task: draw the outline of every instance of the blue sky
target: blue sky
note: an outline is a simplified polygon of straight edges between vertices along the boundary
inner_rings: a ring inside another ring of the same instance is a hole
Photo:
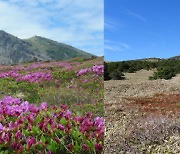
[[[165,58],[173,56],[180,55],[180,0],[109,0],[105,1],[105,49],[105,60],[110,61],[118,61],[135,59],[152,57]]]
[[[0,0],[0,29],[12,34],[20,38],[28,38],[36,35],[48,38],[55,40],[59,42],[65,43],[86,51],[96,55],[102,56],[104,53],[104,4],[103,0]]]

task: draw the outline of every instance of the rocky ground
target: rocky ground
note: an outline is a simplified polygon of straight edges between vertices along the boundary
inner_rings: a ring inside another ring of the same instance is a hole
[[[105,112],[105,121],[106,125],[105,134],[105,153],[180,153],[180,124],[179,120],[180,112],[180,74],[170,80],[148,80],[148,77],[153,74],[153,70],[149,71],[142,70],[135,73],[125,73],[126,80],[119,80],[105,81],[105,104],[104,108]]]

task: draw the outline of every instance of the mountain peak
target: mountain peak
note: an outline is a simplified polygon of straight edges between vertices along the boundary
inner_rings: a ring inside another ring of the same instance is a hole
[[[0,30],[0,34],[1,36],[4,35],[2,36],[7,35],[9,36],[10,34],[2,30]]]
[[[43,38],[43,37],[36,35],[34,36],[30,37],[32,38]],[[30,39],[30,38],[29,37],[29,39]]]
[[[6,33],[9,34],[3,30],[0,30],[0,33]]]
[[[31,37],[27,39],[25,39],[25,41],[36,42],[34,41],[48,42],[53,42],[60,43],[58,42],[53,40],[40,36],[34,35],[36,36]]]
[[[17,37],[10,34],[2,30],[0,30],[0,41],[4,41],[6,39],[19,39]]]
[[[24,40],[18,38],[10,34],[9,34],[2,30],[0,30],[0,64],[14,64],[22,62],[26,62],[36,60],[46,61],[49,60],[64,60],[76,57],[90,57],[93,55],[83,51],[66,44],[61,43],[36,35],[28,39],[24,39]]]

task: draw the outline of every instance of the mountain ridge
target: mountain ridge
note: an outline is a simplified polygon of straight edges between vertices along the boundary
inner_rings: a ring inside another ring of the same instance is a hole
[[[176,56],[174,56],[169,58],[169,59],[180,60],[180,55]]]
[[[178,56],[174,56],[167,58],[158,58],[154,57],[148,58],[137,59],[127,60],[113,61],[104,61],[108,63],[115,62],[129,61],[148,61],[155,62],[163,60],[180,60],[180,55],[176,55]]]
[[[6,32],[2,30],[0,30],[0,64],[16,64],[24,62],[37,61],[41,61],[62,60],[66,60],[71,58],[80,57],[88,57],[95,56],[91,54],[78,49],[69,45],[52,40],[44,37],[38,36],[34,36],[30,38],[26,39],[21,39]]]

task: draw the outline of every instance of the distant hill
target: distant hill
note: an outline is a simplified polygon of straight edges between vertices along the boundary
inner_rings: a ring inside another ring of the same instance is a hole
[[[175,56],[168,59],[180,60],[180,54],[179,56]]]
[[[153,62],[157,62],[161,60],[166,60],[170,59],[175,60],[180,60],[180,56],[173,56],[175,57],[165,58],[167,59],[163,58],[151,58],[137,59],[138,60],[146,61]]]
[[[45,38],[39,36],[35,36],[31,38],[22,40],[16,37],[1,30],[0,31],[0,64],[15,64],[23,62],[36,61],[60,60],[64,60],[76,57],[89,57],[94,56],[91,54],[75,48],[69,45],[68,45],[61,43]]]
[[[156,57],[150,58],[145,58],[139,59],[129,60],[125,60],[117,61],[115,62],[119,62],[126,61],[124,62],[135,61],[141,61],[154,62],[162,61],[171,59],[172,60],[180,60],[180,56],[173,56],[175,57],[165,58],[154,58]],[[105,61],[106,63],[110,63],[114,61]]]
[[[175,57],[165,58],[167,59],[163,58],[150,58],[138,59],[140,60],[152,62],[157,62],[161,60],[165,60],[169,59],[176,60],[180,60],[180,56],[173,56]]]
[[[145,61],[153,62],[157,62],[163,59],[157,58],[145,58],[143,59],[138,59],[136,60]]]

